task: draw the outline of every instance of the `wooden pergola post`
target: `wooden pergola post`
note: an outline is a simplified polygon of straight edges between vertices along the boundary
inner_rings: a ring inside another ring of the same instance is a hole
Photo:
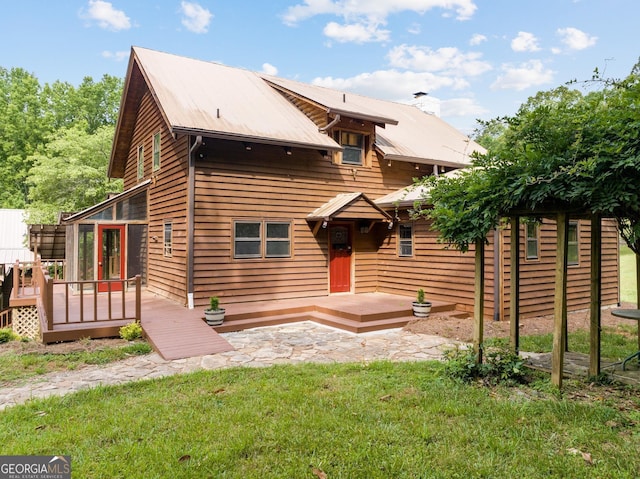
[[[557,252],[556,257],[554,307],[554,325],[552,359],[552,383],[559,388],[562,388],[564,356],[567,340],[566,336],[567,314],[567,261],[568,239],[568,216],[566,212],[561,212],[557,214]]]
[[[475,276],[474,321],[473,344],[476,361],[479,365],[483,360],[483,330],[484,308],[484,284],[485,280],[484,273],[484,265],[485,247],[483,239],[475,242]]]
[[[601,348],[601,248],[602,240],[601,217],[595,214],[591,216],[591,274],[590,319],[590,351],[589,372],[590,376],[598,376],[600,372]]]
[[[510,313],[510,342],[512,350],[515,354],[519,354],[519,321],[520,317],[519,310],[519,277],[520,273],[519,256],[520,231],[519,224],[519,216],[513,216],[510,221]]]
[[[636,262],[636,287],[637,295],[636,297],[637,309],[640,309],[640,255],[636,254],[635,256]],[[640,352],[640,323],[639,321],[638,330],[638,349]]]

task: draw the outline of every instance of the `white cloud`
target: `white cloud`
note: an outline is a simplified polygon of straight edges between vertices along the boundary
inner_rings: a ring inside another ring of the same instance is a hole
[[[121,61],[126,60],[129,56],[130,52],[125,50],[126,51],[116,51],[118,52],[104,51],[102,53],[102,57],[109,59],[113,59],[116,61]]]
[[[516,37],[511,41],[511,47],[513,51],[520,52],[530,52],[539,51],[538,40],[532,33],[520,31]]]
[[[366,25],[361,23],[341,25],[335,22],[330,22],[324,28],[323,33],[331,39],[341,43],[350,42],[359,43],[387,41],[390,35],[390,31],[379,29],[377,24],[370,24]]]
[[[315,78],[312,82],[313,84],[345,91],[350,91],[371,97],[395,101],[406,101],[411,98],[414,91],[427,91],[432,92],[445,87],[457,90],[468,88],[469,84],[463,79],[444,76],[439,76],[429,72],[414,72],[410,71],[402,72],[395,70],[380,70],[370,73],[364,73],[348,78],[335,78],[331,77]]]
[[[206,33],[207,31],[213,15],[209,10],[194,2],[181,1],[181,12],[183,16],[181,23],[190,31],[194,33]]]
[[[488,40],[486,36],[481,34],[474,34],[470,40],[468,45],[475,46],[476,46]]]
[[[531,60],[531,61],[515,66],[507,64],[502,66],[503,74],[498,76],[495,82],[491,85],[491,89],[496,90],[508,90],[506,89],[521,91],[533,86],[537,86],[550,83],[553,81],[554,72],[550,69],[546,69],[540,60]]]
[[[490,111],[478,104],[472,98],[455,98],[453,99],[445,100],[441,101],[441,116],[446,117],[452,117],[476,116],[484,115]]]
[[[421,33],[421,25],[418,23],[414,23],[408,28],[407,32],[416,35]]]
[[[567,46],[571,50],[583,50],[596,44],[598,37],[588,35],[588,34],[576,28],[570,27],[566,28],[557,29],[557,33],[561,38],[562,43]]]
[[[111,3],[101,0],[89,0],[88,4],[88,8],[86,12],[81,13],[81,17],[92,21],[96,21],[99,27],[105,29],[114,31],[125,30],[131,28],[131,23],[129,17],[121,10],[116,10]]]
[[[492,69],[491,65],[487,62],[480,60],[482,53],[472,52],[465,53],[453,47],[446,47],[433,51],[429,47],[413,46],[404,44],[393,48],[388,55],[391,66],[405,69],[432,72],[439,72],[449,75],[455,75],[476,76]]]
[[[272,75],[273,76],[277,75],[278,71],[278,69],[273,65],[269,63],[263,63],[262,68],[262,72],[268,75]]]
[[[390,14],[405,11],[413,11],[421,14],[436,8],[441,8],[448,12],[455,11],[457,20],[467,20],[471,18],[477,8],[473,0],[397,0],[393,1],[385,0],[304,0],[304,3],[289,7],[283,16],[284,24],[294,25],[313,16],[326,14],[342,16],[346,19],[351,18],[367,18],[382,21]]]

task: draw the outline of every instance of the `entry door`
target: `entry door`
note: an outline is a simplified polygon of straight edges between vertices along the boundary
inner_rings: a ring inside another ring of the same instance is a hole
[[[110,280],[125,279],[125,262],[123,246],[125,243],[125,225],[98,225],[99,246],[98,253],[98,280]],[[98,282],[98,292],[107,292],[109,287],[107,283],[103,282]],[[122,283],[111,283],[111,291],[120,291],[122,288]]]
[[[349,225],[329,225],[329,232],[330,260],[330,293],[343,292],[351,292],[351,257],[352,247],[350,229]]]

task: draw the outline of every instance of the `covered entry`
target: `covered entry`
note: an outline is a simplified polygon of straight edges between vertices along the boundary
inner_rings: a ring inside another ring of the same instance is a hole
[[[393,224],[393,218],[379,207],[364,194],[359,192],[345,194],[340,194],[308,215],[307,220],[313,227],[314,236],[319,239],[326,238],[328,250],[329,293],[354,292],[354,282],[357,269],[354,254],[354,239],[356,232],[362,235],[366,235],[370,233],[375,225],[379,223],[386,223],[390,229]]]

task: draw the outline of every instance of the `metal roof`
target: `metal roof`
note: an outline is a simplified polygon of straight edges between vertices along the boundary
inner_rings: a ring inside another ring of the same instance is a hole
[[[377,99],[299,82],[263,75],[266,80],[316,104],[325,108],[329,113],[333,112],[385,124],[384,128],[377,125],[375,145],[385,159],[457,167],[470,165],[470,155],[475,151],[484,153],[485,149],[438,117],[424,112],[416,106]]]
[[[182,131],[216,137],[329,150],[342,149],[333,139],[319,131],[317,126],[254,72],[211,62],[202,61],[142,48],[134,47],[133,52],[142,72],[159,102],[173,131]]]
[[[409,207],[413,206],[417,200],[424,204],[429,204],[429,190],[430,188],[424,185],[418,185],[412,184],[388,194],[374,201],[376,205],[382,208]],[[463,169],[457,169],[441,174],[441,176],[452,177],[458,176]]]
[[[312,221],[323,220],[330,221],[344,209],[358,200],[362,199],[371,206],[371,209],[376,211],[382,220],[391,220],[391,217],[372,201],[363,193],[359,192],[355,192],[353,193],[347,193],[339,194],[334,198],[329,201],[312,212],[307,217],[307,221]]]
[[[14,264],[16,260],[29,262],[34,260],[34,255],[26,246],[28,228],[25,219],[25,211],[20,209],[0,209],[0,265]]]

